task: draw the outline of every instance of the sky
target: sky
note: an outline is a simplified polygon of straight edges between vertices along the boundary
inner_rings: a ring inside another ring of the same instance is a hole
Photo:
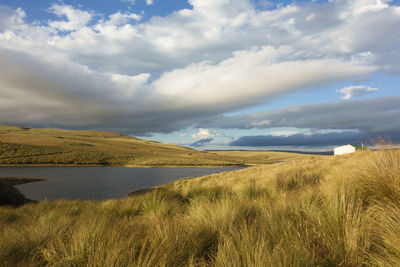
[[[379,137],[389,138],[397,143],[400,139],[400,1],[380,0],[299,0],[295,1],[241,0],[124,0],[106,1],[84,0],[0,0],[0,124],[67,129],[88,129],[112,131],[157,141],[181,145],[203,150],[328,150],[338,145],[357,144]]]

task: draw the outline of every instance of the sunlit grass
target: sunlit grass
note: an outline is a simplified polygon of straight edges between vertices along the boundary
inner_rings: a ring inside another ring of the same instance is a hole
[[[220,173],[205,177],[179,180],[146,194],[123,199],[100,202],[80,201],[59,201],[25,205],[18,208],[0,207],[0,262],[7,266],[400,266],[400,150],[383,150],[376,152],[367,151],[339,157],[310,158],[271,165],[259,166],[227,173]]]
[[[140,139],[115,133],[95,131],[81,131],[50,129],[30,129],[14,126],[0,126],[0,165],[32,164],[41,165],[120,165],[136,167],[149,166],[169,167],[178,166],[192,167],[205,166],[235,166],[247,164],[264,164],[306,156],[293,153],[271,152],[209,152],[199,151],[179,146]]]

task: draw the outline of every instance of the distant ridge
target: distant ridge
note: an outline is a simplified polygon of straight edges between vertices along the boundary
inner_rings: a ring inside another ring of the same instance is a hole
[[[293,153],[299,154],[314,155],[333,155],[333,151],[307,151],[289,150],[246,150],[242,149],[244,150],[206,150],[204,151],[211,152],[219,152],[228,151],[226,152],[233,151],[253,152],[274,152]]]

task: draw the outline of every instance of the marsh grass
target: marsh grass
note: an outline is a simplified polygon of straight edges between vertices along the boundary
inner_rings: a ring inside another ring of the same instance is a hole
[[[323,178],[321,171],[314,167],[314,168],[295,167],[291,169],[286,170],[278,174],[276,178],[277,188],[286,191],[299,190],[304,188],[307,186],[317,186]]]
[[[400,266],[400,150],[385,149],[377,152],[366,151],[343,157],[316,158],[273,165],[256,167],[229,173],[217,174],[203,178],[185,179],[159,188],[144,195],[102,202],[64,201],[46,202],[25,205],[19,208],[0,207],[0,262],[5,266]]]

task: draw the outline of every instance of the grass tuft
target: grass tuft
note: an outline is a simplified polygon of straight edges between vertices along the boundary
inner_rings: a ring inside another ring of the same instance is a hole
[[[202,178],[184,179],[148,192],[142,196],[138,194],[128,198],[101,202],[79,201],[58,201],[24,205],[18,208],[0,207],[0,262],[5,266],[400,266],[400,150],[385,149],[376,152],[366,151],[342,157],[328,158],[309,158],[297,161],[255,167],[235,172],[217,174]]]
[[[319,170],[309,168],[299,167],[295,167],[295,168],[283,171],[277,174],[276,179],[277,186],[280,190],[287,191],[301,190],[307,186],[315,186],[319,184],[323,177]]]

